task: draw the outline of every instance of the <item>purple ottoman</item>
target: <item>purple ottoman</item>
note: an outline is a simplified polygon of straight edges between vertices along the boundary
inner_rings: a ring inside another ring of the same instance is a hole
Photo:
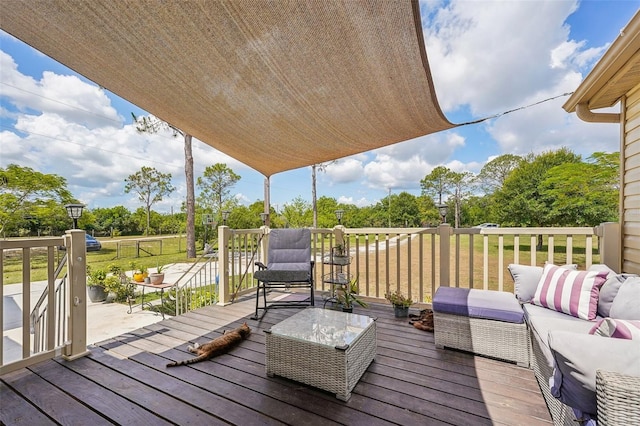
[[[433,301],[435,343],[437,348],[447,347],[472,352],[477,354],[514,362],[523,367],[529,367],[530,345],[529,335],[524,318],[524,313],[514,294],[506,292],[462,288],[440,287],[436,292]]]

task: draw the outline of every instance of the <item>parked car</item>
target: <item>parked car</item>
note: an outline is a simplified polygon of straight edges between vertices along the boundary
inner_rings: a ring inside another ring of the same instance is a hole
[[[86,252],[93,251],[97,251],[101,250],[101,243],[96,239],[92,236],[88,234],[85,234],[86,248]],[[58,246],[59,251],[60,250],[66,250],[66,246]]]
[[[494,223],[483,223],[481,224],[474,227],[475,228],[497,228],[501,225]]]

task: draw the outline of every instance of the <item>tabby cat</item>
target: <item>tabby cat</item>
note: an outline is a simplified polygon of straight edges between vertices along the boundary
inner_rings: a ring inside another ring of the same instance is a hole
[[[225,331],[222,336],[220,336],[202,345],[195,343],[194,346],[188,346],[188,351],[198,355],[197,357],[190,359],[168,363],[166,367],[169,367],[192,364],[209,359],[222,354],[226,353],[250,335],[251,331],[250,327],[245,323],[237,328],[230,331]]]

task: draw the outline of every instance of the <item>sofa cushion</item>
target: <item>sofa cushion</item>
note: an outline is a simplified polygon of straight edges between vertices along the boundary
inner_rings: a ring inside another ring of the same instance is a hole
[[[516,264],[509,264],[508,269],[514,282],[515,294],[518,300],[523,303],[530,302],[534,295],[539,281],[543,272],[543,268],[538,266],[532,266]]]
[[[606,280],[607,272],[603,271],[571,271],[549,264],[544,267],[543,273],[532,301],[534,304],[558,311],[563,312],[582,319],[591,320],[596,319],[599,291]]]
[[[610,371],[633,376],[640,377],[640,359],[637,355],[640,350],[640,342],[630,340],[614,339],[609,339],[587,334],[580,334],[557,330],[553,330],[549,334],[548,338],[554,361],[555,368],[553,379],[550,384],[551,393],[562,402],[573,408],[595,416],[597,410],[596,395],[596,370]]]
[[[588,333],[606,337],[634,340],[640,340],[640,320],[627,320],[608,318],[603,318],[596,323]]]
[[[622,284],[626,278],[622,275],[615,274],[613,275],[609,275],[607,279],[601,288],[598,303],[598,314],[603,317],[609,317],[612,304]]]
[[[624,283],[620,287],[618,292],[611,306],[610,315],[612,318],[632,320],[640,320],[640,277],[631,277],[626,279]]]
[[[524,319],[524,313],[518,302],[512,293],[498,291],[460,288],[446,287],[439,287],[433,299],[432,307],[435,312],[466,316],[470,317],[495,320],[514,323],[523,323]]]
[[[587,335],[593,325],[593,322],[586,321],[566,314],[531,304],[524,304],[525,318],[532,332],[532,336],[536,339],[545,357],[547,365],[553,367],[553,360],[548,341],[549,332],[553,330],[561,330],[573,332],[579,334]]]

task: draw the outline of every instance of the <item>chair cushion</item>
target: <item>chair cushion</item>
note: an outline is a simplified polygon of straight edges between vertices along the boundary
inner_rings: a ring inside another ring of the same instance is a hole
[[[549,264],[545,266],[532,301],[534,304],[571,315],[581,319],[592,320],[596,317],[597,311],[599,291],[606,280],[608,273],[604,271],[571,271]]]
[[[435,312],[446,313],[456,315],[495,320],[514,323],[522,323],[524,320],[524,313],[517,300],[512,293],[496,291],[445,287],[439,287],[433,299],[432,307]]]
[[[309,271],[271,270],[262,270],[254,272],[254,279],[265,282],[282,283],[289,283],[304,282],[309,283]]]
[[[270,270],[288,270],[309,271],[311,262],[311,234],[309,229],[304,228],[302,229],[272,229],[269,235],[268,260],[267,268]]]

